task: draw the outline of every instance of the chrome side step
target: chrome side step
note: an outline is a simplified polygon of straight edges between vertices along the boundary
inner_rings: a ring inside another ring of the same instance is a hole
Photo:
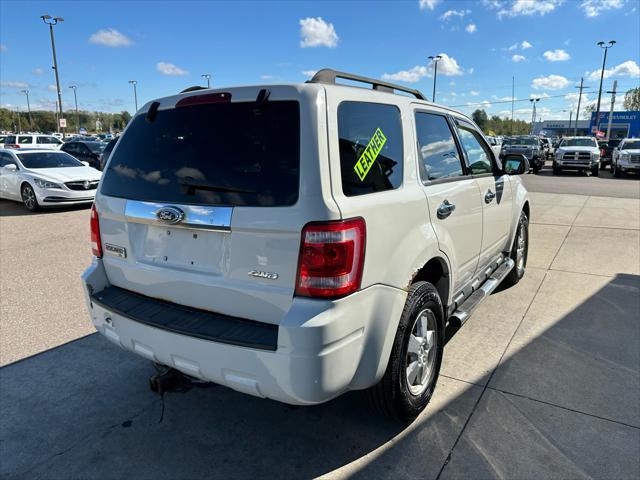
[[[479,289],[475,291],[449,316],[449,321],[459,322],[460,326],[466,322],[473,312],[498,286],[506,277],[515,266],[515,262],[510,258],[506,258],[504,262],[494,271],[480,287]]]

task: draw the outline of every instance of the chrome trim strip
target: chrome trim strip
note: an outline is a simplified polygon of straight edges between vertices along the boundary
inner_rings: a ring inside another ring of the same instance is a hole
[[[225,206],[206,206],[188,205],[167,203],[147,202],[132,200],[126,200],[125,215],[127,221],[137,223],[142,223],[174,228],[183,228],[213,231],[230,232],[233,207]],[[177,207],[185,213],[184,218],[180,223],[169,225],[160,221],[156,214],[162,207]]]

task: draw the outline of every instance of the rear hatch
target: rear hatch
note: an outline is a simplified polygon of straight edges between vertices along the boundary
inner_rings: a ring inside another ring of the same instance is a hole
[[[330,220],[340,216],[329,193],[328,167],[320,168],[321,162],[327,164],[324,89],[313,85],[269,87],[268,91],[258,87],[245,87],[222,92],[209,90],[173,97],[149,104],[133,119],[113,151],[104,173],[96,205],[99,216],[106,274],[112,284],[150,297],[233,316],[277,324],[287,312],[293,299],[302,227],[311,220]]]

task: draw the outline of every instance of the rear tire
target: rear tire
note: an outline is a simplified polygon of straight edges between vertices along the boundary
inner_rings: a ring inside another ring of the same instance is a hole
[[[525,212],[523,210],[520,215],[520,216],[510,257],[515,263],[514,267],[504,280],[505,284],[513,286],[518,283],[525,273],[528,255],[528,242],[529,238],[528,233],[528,218]]]
[[[612,163],[613,176],[617,178],[620,178],[622,173],[619,168],[615,168]]]
[[[27,182],[21,188],[21,194],[22,200],[26,208],[34,213],[40,209],[40,205],[38,203],[37,198],[33,189]]]
[[[442,303],[439,295],[433,284],[421,281],[414,283],[411,287],[402,313],[385,373],[379,383],[368,389],[367,393],[374,409],[387,416],[409,422],[416,418],[428,404],[433,394],[438,377],[443,354],[445,335],[445,323]]]

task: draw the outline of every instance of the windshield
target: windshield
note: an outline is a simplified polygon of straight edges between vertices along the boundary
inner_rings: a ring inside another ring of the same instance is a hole
[[[120,139],[106,170],[101,190],[102,194],[130,199],[202,205],[280,206],[295,204],[298,198],[300,155],[300,117],[298,101],[269,101],[264,107],[258,108],[255,102],[223,103],[211,103],[179,107],[158,111],[153,121],[147,121],[144,115],[137,116]]]
[[[537,141],[535,138],[521,137],[519,138],[511,138],[505,141],[505,144],[510,145],[537,145]]]
[[[105,149],[106,145],[106,143],[100,142],[84,142],[84,143],[91,151],[91,152],[99,154]]]
[[[17,154],[20,161],[26,169],[56,168],[77,167],[83,167],[83,164],[67,153],[55,151],[56,152],[37,152],[21,153]]]
[[[640,149],[640,139],[637,140],[627,141],[626,140],[621,148],[623,150],[636,149]]]
[[[596,141],[592,138],[575,138],[571,139],[566,139],[562,141],[561,146],[564,147],[597,147]]]

